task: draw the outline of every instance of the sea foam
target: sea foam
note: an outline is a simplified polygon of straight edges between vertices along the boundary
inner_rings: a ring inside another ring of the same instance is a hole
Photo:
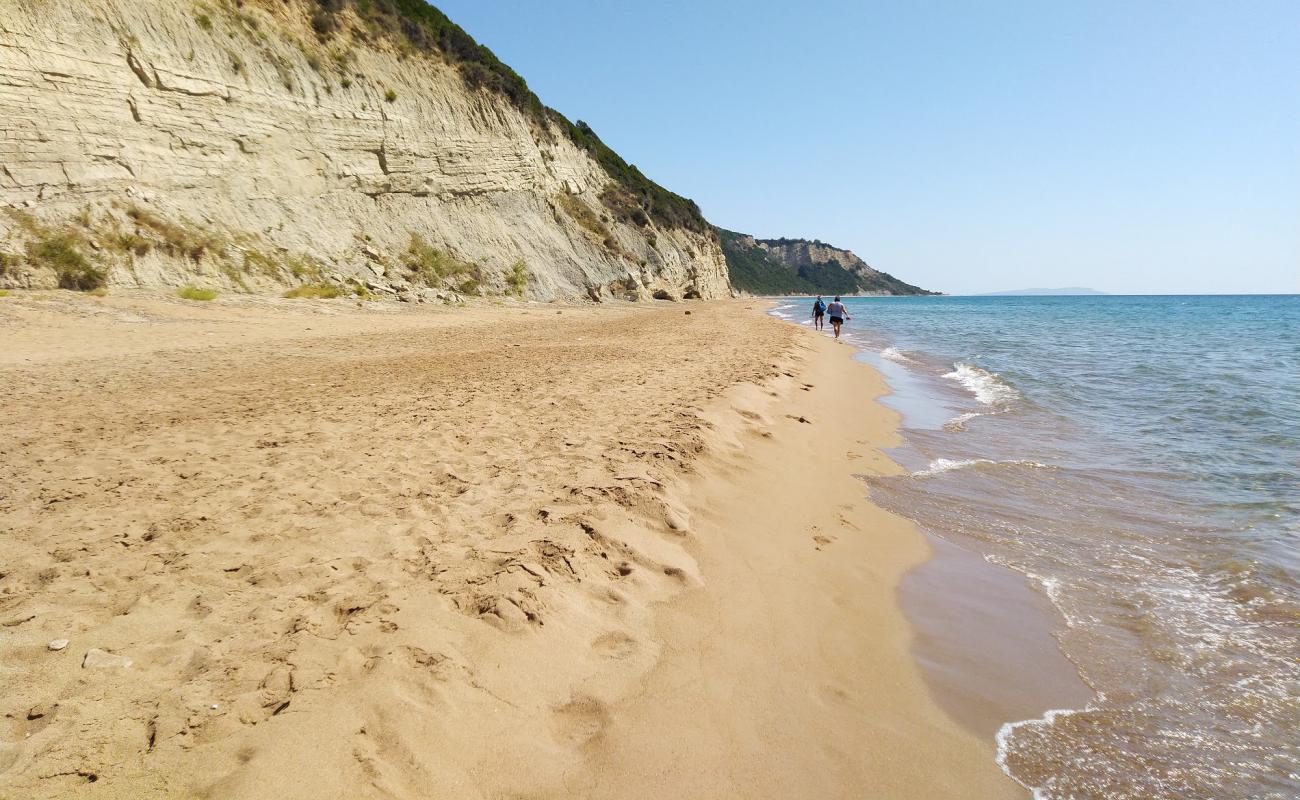
[[[958,382],[968,390],[981,402],[987,405],[1006,405],[1020,398],[1020,394],[1012,387],[1007,384],[996,374],[972,365],[957,362],[951,372],[946,373],[943,377]]]
[[[885,348],[881,351],[881,356],[886,359],[902,364],[915,363],[914,359],[908,357],[901,351],[894,347],[890,346]]]
[[[996,762],[1005,774],[1021,786],[1031,791],[1034,800],[1047,800],[1051,796],[1045,791],[1047,787],[1037,787],[1026,784],[1014,775],[1007,762],[1011,737],[1017,729],[1027,726],[1042,727],[1051,727],[1058,718],[1084,712],[1089,709],[1053,709],[1046,712],[1041,718],[1006,723],[1002,725],[995,736],[996,748]]]
[[[912,473],[912,477],[927,477],[955,470],[982,465],[994,465],[1027,467],[1037,469],[1051,469],[1049,465],[1034,461],[1027,460],[999,461],[987,459],[948,459],[940,458],[932,460],[926,468]]]
[[[965,430],[965,423],[973,419],[986,415],[985,413],[973,412],[967,412],[949,420],[943,424],[944,429],[950,431],[961,431]]]

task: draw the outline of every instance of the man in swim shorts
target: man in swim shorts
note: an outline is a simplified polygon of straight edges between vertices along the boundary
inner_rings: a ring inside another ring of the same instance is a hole
[[[824,329],[824,317],[826,309],[826,305],[819,295],[813,307],[812,313],[815,329],[819,331]]]
[[[836,296],[833,302],[828,306],[826,310],[833,328],[835,338],[838,339],[840,336],[842,324],[850,318],[839,296]]]

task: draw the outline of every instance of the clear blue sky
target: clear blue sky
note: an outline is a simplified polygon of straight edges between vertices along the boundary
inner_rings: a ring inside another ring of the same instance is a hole
[[[852,249],[875,267],[924,287],[957,293],[1043,286],[1087,286],[1111,292],[1300,292],[1300,0],[1260,1],[894,2],[851,0],[662,0],[652,3],[563,0],[441,0],[435,4],[519,71],[547,104],[588,123],[616,150],[658,182],[697,201],[714,224],[766,237],[812,237]]]

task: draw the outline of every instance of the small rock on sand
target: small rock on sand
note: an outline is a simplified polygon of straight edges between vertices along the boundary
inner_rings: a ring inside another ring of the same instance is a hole
[[[82,667],[96,669],[122,669],[130,667],[132,663],[131,659],[110,653],[101,649],[91,648],[86,653],[83,659]]]
[[[55,639],[48,643],[47,647],[51,651],[63,651],[69,644],[69,639]]]

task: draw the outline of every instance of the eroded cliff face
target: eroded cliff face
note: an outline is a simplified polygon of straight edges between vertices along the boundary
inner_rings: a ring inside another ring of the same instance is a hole
[[[751,243],[765,251],[778,262],[794,268],[806,266],[833,264],[861,279],[861,291],[869,293],[873,290],[888,293],[883,285],[876,287],[884,279],[893,278],[873,268],[851,251],[835,247],[816,241],[785,239],[759,240],[748,237]]]
[[[816,240],[796,239],[758,239],[748,234],[720,230],[720,241],[729,266],[731,282],[738,292],[764,295],[783,294],[920,295],[933,293],[907,283],[872,267],[851,251],[835,247]]]
[[[456,293],[511,293],[539,298],[712,297],[730,294],[725,260],[712,232],[623,221],[600,200],[612,182],[606,171],[552,122],[538,122],[492,91],[469,88],[453,63],[370,34],[360,21],[322,41],[311,28],[311,5],[301,0],[251,2],[0,0],[0,286],[52,287],[79,269],[106,271],[109,285],[174,286],[195,282],[228,289],[269,290],[304,283],[414,299],[450,299]]]

